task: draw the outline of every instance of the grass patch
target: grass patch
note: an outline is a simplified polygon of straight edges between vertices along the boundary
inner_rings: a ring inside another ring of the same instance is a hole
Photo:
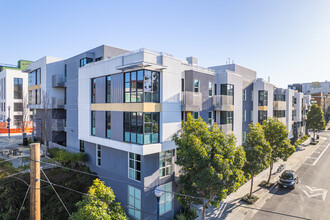
[[[263,187],[268,189],[272,187],[274,184],[274,183],[269,182],[271,183],[267,183],[267,181],[263,181],[257,186]]]
[[[254,204],[259,198],[257,196],[253,195],[252,194],[250,198],[249,194],[247,194],[241,198],[241,202],[242,201],[248,204]]]

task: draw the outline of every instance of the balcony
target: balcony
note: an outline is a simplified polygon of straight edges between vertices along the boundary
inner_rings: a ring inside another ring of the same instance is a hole
[[[52,119],[52,130],[55,131],[64,131],[65,125],[65,119]]]
[[[59,88],[64,88],[65,86],[65,84],[64,75],[60,74],[55,74],[53,75],[52,76],[52,87]]]
[[[216,111],[233,111],[234,109],[234,101],[233,96],[223,95],[215,95],[213,98],[213,103],[215,112]]]
[[[55,109],[63,109],[64,107],[64,99],[56,98],[57,97],[52,97],[52,108]]]
[[[284,123],[282,124],[286,125],[286,117],[280,117],[282,118],[277,118],[278,121]]]
[[[202,109],[202,94],[198,92],[185,91],[181,93],[182,109],[182,111],[188,111],[192,112],[197,111],[201,111]]]
[[[222,130],[225,134],[229,134],[233,133],[233,125],[231,124],[222,124],[220,125],[219,126],[220,130]]]
[[[274,101],[274,110],[286,110],[286,101]]]

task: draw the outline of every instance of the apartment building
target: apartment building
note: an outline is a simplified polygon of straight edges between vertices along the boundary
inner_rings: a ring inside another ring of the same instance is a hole
[[[67,146],[70,150],[79,151],[80,143],[78,139],[78,111],[77,107],[78,85],[78,69],[87,64],[93,62],[97,62],[103,59],[127,52],[126,50],[111,47],[103,45],[67,59],[46,56],[30,64],[29,69],[29,104],[35,115],[34,119],[37,124],[36,133],[36,139],[45,140],[45,135],[48,141],[51,146],[56,146],[58,145]]]
[[[128,215],[134,219],[154,219],[155,217],[147,213],[156,213],[157,207],[157,201],[154,192],[155,187],[159,186],[167,192],[161,196],[159,205],[161,217],[173,218],[179,206],[177,201],[172,193],[176,190],[176,186],[174,176],[176,167],[174,163],[176,147],[171,137],[180,129],[182,120],[190,113],[195,117],[201,116],[207,122],[212,124],[214,112],[213,102],[214,86],[214,70],[198,67],[196,58],[190,57],[186,61],[175,58],[171,55],[145,49],[141,49],[129,53],[91,64],[79,69],[78,116],[79,123],[78,136],[81,141],[83,150],[89,155],[89,164],[92,170],[113,180],[105,179],[106,183],[112,187],[118,200],[126,209]]]
[[[8,68],[4,66],[1,67],[2,71],[0,73],[0,122],[7,122],[8,117],[10,117],[10,129],[18,129],[22,127],[23,116],[25,116],[24,121],[29,121],[29,113],[27,109],[27,97],[28,79],[28,75],[26,72],[22,72],[20,69]]]
[[[301,83],[297,83],[288,85],[288,88],[291,89],[296,90],[305,94],[308,92],[312,92],[315,89],[322,90],[319,92],[323,92],[328,91],[330,90],[330,82],[326,80],[327,81],[321,82],[317,81],[315,82]]]
[[[5,64],[1,64],[0,62],[0,72],[6,69],[17,70],[24,71],[28,69],[28,67],[32,62],[33,61],[23,60],[19,60],[17,64],[18,65]]]

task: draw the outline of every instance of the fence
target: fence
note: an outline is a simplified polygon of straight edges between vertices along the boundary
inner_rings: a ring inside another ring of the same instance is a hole
[[[32,133],[32,123],[33,125],[32,121],[27,121],[29,122],[24,122],[25,124],[25,129],[24,127],[25,132],[23,133]],[[0,122],[0,133],[8,133],[7,122]],[[10,129],[10,133],[22,133],[22,126],[18,127],[20,128],[12,128]]]

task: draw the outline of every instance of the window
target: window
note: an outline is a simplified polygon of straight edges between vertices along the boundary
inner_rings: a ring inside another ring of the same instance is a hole
[[[83,140],[80,140],[80,152],[85,152],[85,144]]]
[[[246,101],[246,89],[243,89],[243,100]]]
[[[228,84],[221,84],[221,95],[226,95],[233,96],[234,94],[234,85]]]
[[[128,195],[129,211],[129,215],[137,219],[141,219],[141,190],[138,189],[134,187],[130,186],[128,186],[128,191],[129,191]]]
[[[160,177],[168,176],[172,174],[172,165],[173,151],[171,150],[163,152],[161,152],[159,154],[159,165]]]
[[[170,182],[166,184],[160,186],[160,190],[164,191],[163,192],[160,198],[159,203],[159,211],[160,215],[161,215],[167,212],[172,210],[172,197],[173,199],[172,192],[172,182]]]
[[[243,132],[242,135],[242,143],[245,143],[246,141],[246,132]]]
[[[213,113],[214,112],[210,111],[208,113],[208,124],[212,125],[213,123]]]
[[[125,88],[125,102],[138,103],[144,102],[148,102],[159,103],[160,99],[160,73],[158,72],[147,70],[138,70],[140,71],[129,72],[124,74]]]
[[[101,61],[103,58],[102,56],[97,58],[96,57],[95,62]]]
[[[264,90],[260,90],[258,94],[259,94],[258,101],[258,106],[267,106],[268,104],[268,91]]]
[[[220,114],[220,124],[233,124],[233,111],[221,111]]]
[[[30,72],[28,76],[28,86],[32,86],[41,84],[41,70],[40,68],[36,70]]]
[[[64,81],[67,82],[67,64],[65,64],[64,69]]]
[[[297,104],[297,98],[293,97],[293,103],[296,104]]]
[[[82,67],[89,63],[93,62],[93,59],[91,58],[87,58],[89,57],[81,59],[80,60],[80,67]]]
[[[141,156],[138,154],[133,153],[129,153],[129,178],[135,180],[140,181],[141,179]]]
[[[106,103],[111,103],[111,76],[107,76],[106,79]]]
[[[181,90],[183,93],[184,89],[184,79],[181,79]]]
[[[23,103],[14,103],[14,112],[22,112],[23,110]]]
[[[217,95],[217,84],[214,84],[214,95]]]
[[[194,119],[198,119],[199,115],[199,112],[193,112],[193,117]]]
[[[36,97],[36,104],[41,104],[41,89],[37,89],[36,91],[35,89]]]
[[[96,131],[95,122],[95,111],[91,111],[91,135],[95,136],[95,129]]]
[[[96,164],[97,166],[101,166],[101,146],[99,145],[95,145],[97,146],[96,151]]]
[[[36,72],[36,83],[37,85],[41,84],[41,69],[37,69]]]
[[[250,94],[251,98],[251,101],[253,101],[253,89]]]
[[[23,97],[22,93],[23,79],[21,78],[14,78],[14,99],[22,99],[22,95]]]
[[[194,80],[194,92],[199,92],[199,80]]]
[[[246,122],[246,110],[243,110],[243,122]]]
[[[262,124],[264,120],[268,119],[267,118],[267,111],[258,111],[258,120],[259,124]]]
[[[96,99],[96,79],[91,79],[91,103],[95,103]]]
[[[213,90],[212,86],[212,82],[209,82],[209,88],[208,89],[210,98],[212,96],[213,94],[212,88]]]
[[[112,112],[108,111],[106,113],[106,138],[109,138],[110,140],[111,136],[111,113]]]
[[[274,101],[285,101],[285,95],[281,94],[275,94],[274,97]]]
[[[128,112],[124,112],[124,141],[127,142],[135,143],[140,144],[144,144],[159,143],[159,113],[155,112],[155,113]]]
[[[285,110],[274,110],[274,117],[280,118],[284,118],[285,116]]]
[[[21,124],[23,118],[22,115],[14,115],[14,125],[18,128],[20,128]]]

